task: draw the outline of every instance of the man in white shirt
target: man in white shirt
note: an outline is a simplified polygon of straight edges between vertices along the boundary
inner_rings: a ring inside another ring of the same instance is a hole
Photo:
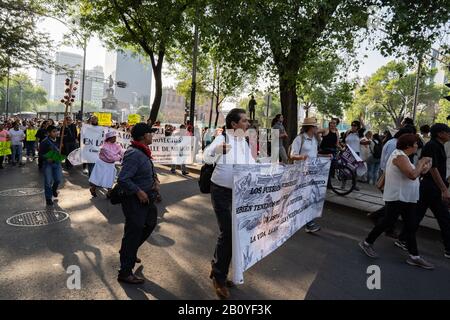
[[[12,165],[15,166],[18,160],[19,163],[19,167],[23,165],[22,158],[23,140],[25,139],[25,134],[23,130],[20,130],[19,126],[19,122],[15,122],[13,128],[9,130],[10,140],[11,138],[12,154]]]

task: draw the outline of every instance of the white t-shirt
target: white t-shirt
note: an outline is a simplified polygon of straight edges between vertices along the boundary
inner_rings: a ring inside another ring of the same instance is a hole
[[[232,189],[233,185],[233,164],[256,164],[256,162],[252,155],[251,151],[245,138],[236,137],[227,133],[226,143],[230,145],[231,147],[230,151],[225,155],[215,155],[214,151],[217,146],[223,144],[225,141],[225,137],[221,135],[215,138],[213,142],[204,150],[203,156],[206,163],[211,164],[217,164],[212,175],[211,180],[214,184],[227,188]]]
[[[396,201],[400,201],[410,203],[417,203],[419,199],[419,191],[420,183],[419,178],[412,180],[402,173],[400,169],[395,165],[393,164],[393,160],[399,156],[404,156],[409,160],[407,156],[402,150],[396,149],[391,155],[388,160],[386,166],[385,186],[383,194],[383,200],[389,202]],[[412,169],[416,169],[414,165],[410,164]]]
[[[291,148],[290,156],[299,155],[307,155],[309,159],[310,158],[317,158],[318,152],[318,142],[315,136],[314,135],[311,139],[307,134],[304,133],[299,135],[294,139]],[[295,160],[294,163],[298,163],[301,161],[299,160]],[[302,143],[302,139],[303,141],[303,146]]]
[[[25,135],[24,131],[20,130],[20,129],[16,131],[14,128],[13,128],[9,130],[9,132],[11,141],[11,145],[21,145],[25,137]]]
[[[355,152],[361,154],[360,141],[361,140],[358,133],[356,132],[357,133],[350,132],[347,136],[345,140],[345,143],[355,151]]]

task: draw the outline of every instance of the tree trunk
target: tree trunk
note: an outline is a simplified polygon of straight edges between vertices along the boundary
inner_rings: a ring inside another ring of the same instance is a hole
[[[156,65],[152,63],[152,67],[154,75],[155,81],[155,95],[151,108],[149,120],[153,123],[155,123],[157,119],[161,103],[162,97],[162,68],[164,57],[164,52],[160,52],[158,57],[158,61]]]
[[[280,75],[279,84],[282,113],[285,120],[285,128],[289,138],[285,140],[285,146],[290,145],[297,135],[298,123],[298,101],[296,89],[296,84],[295,80],[295,76],[284,77],[283,75]]]

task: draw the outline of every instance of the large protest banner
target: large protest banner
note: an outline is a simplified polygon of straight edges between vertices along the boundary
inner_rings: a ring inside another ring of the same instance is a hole
[[[325,198],[330,164],[330,159],[324,158],[313,158],[298,164],[288,165],[259,164],[253,165],[233,165],[234,174],[232,218],[233,248],[232,279],[237,283],[243,283],[245,271],[278,248],[309,221],[321,216]]]
[[[152,152],[153,162],[161,164],[190,164],[193,162],[194,150],[194,137],[190,136],[182,136],[178,135],[168,136],[164,134],[155,134],[151,145],[149,146]],[[106,127],[87,125],[83,125],[81,132],[81,141],[80,145],[81,153],[81,159],[83,163],[94,163],[98,158],[100,148],[104,141],[104,137],[107,132],[112,131],[116,132],[117,137],[116,142],[120,144],[125,151],[131,143],[131,137],[130,133]]]

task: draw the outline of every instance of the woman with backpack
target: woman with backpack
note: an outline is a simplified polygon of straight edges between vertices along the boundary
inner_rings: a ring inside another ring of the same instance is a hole
[[[368,183],[375,185],[379,175],[380,162],[383,146],[379,134],[374,134],[371,140],[369,147],[369,155],[367,159],[368,173]]]

